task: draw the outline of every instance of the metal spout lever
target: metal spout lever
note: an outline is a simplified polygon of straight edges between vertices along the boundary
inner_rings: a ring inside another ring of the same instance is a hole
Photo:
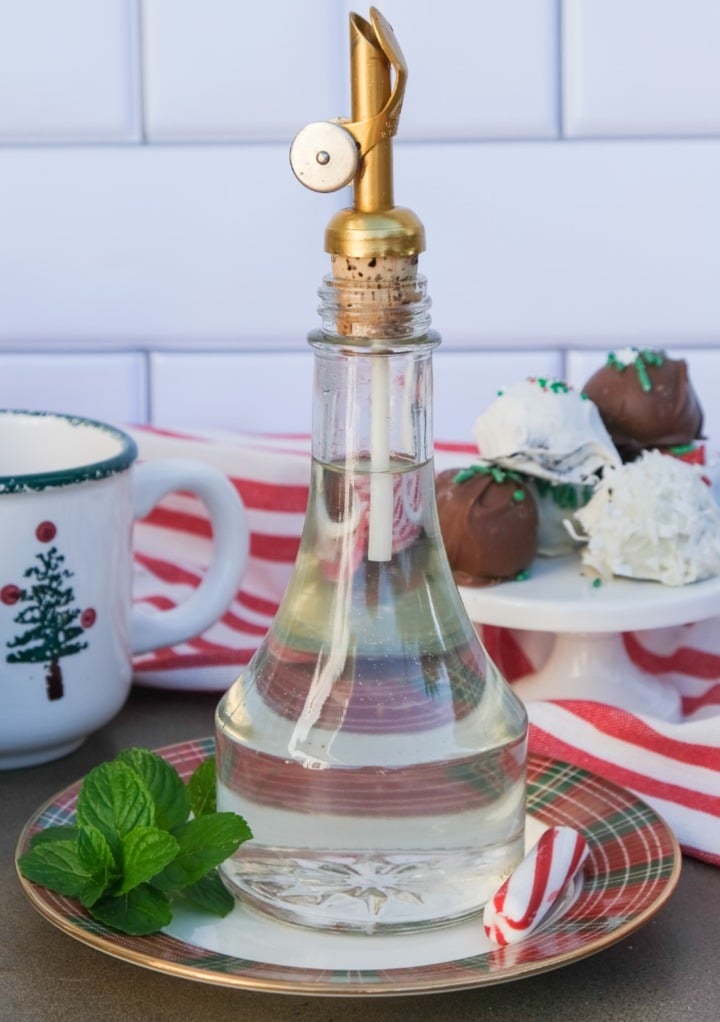
[[[370,23],[355,13],[350,14],[352,114],[350,118],[340,118],[309,124],[296,135],[290,150],[291,168],[300,182],[312,190],[323,192],[336,191],[363,175],[363,162],[374,147],[390,139],[396,134],[407,81],[407,66],[390,24],[374,6],[370,11]],[[381,184],[372,190],[381,194],[388,189]]]

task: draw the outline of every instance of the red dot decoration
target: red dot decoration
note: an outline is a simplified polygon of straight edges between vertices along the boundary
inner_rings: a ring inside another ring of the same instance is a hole
[[[14,584],[6,584],[0,591],[0,600],[7,605],[14,605],[19,599],[22,592],[18,586]]]
[[[45,543],[52,541],[55,537],[57,532],[56,526],[51,521],[42,521],[37,527],[35,531],[36,536],[39,541]]]
[[[86,629],[93,626],[97,618],[97,614],[94,608],[87,608],[82,612],[80,620],[81,626]]]

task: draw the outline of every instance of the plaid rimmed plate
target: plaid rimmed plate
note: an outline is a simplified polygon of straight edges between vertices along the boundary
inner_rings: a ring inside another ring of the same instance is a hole
[[[139,938],[120,935],[92,919],[78,903],[19,878],[32,905],[54,925],[77,940],[120,959],[163,973],[211,984],[259,991],[336,996],[392,995],[446,991],[500,983],[558,968],[608,947],[645,923],[666,902],[678,881],[681,859],[678,844],[666,824],[648,805],[628,791],[585,770],[533,754],[528,761],[528,813],[533,826],[570,825],[584,833],[591,850],[576,891],[565,899],[564,911],[554,914],[525,940],[505,948],[490,947],[478,918],[431,932],[437,960],[422,965],[412,962],[413,946],[422,947],[425,962],[429,937],[405,934],[380,938],[319,933],[254,916],[241,906],[217,925],[201,926],[196,917],[181,914],[161,934]],[[45,804],[27,822],[18,841],[16,856],[24,852],[34,831],[73,821],[80,780]],[[187,778],[202,759],[215,752],[212,738],[174,745],[157,750]],[[403,962],[397,967],[364,967],[365,954],[358,958],[361,967],[348,967],[353,947],[371,949],[375,940],[383,941],[379,961],[386,963]],[[309,967],[298,963],[300,944],[309,962],[322,964],[325,956],[332,967]],[[402,943],[402,955],[392,953]]]

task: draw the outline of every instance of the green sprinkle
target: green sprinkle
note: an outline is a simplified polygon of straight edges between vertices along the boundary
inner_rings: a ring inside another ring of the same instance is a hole
[[[627,363],[618,358],[615,352],[608,353],[607,364],[619,372],[624,372],[628,365],[634,364],[641,388],[644,392],[652,391],[652,384],[647,371],[647,366],[661,366],[665,360],[662,352],[649,349],[640,349],[631,349],[634,355],[632,363]]]
[[[607,357],[607,365],[615,369],[619,372],[623,372],[627,366],[619,360],[614,352],[610,352]]]
[[[516,472],[504,469],[497,465],[483,464],[475,464],[459,471],[454,477],[453,481],[457,483],[462,483],[468,481],[478,475],[483,475],[490,476],[494,482],[499,483],[509,480],[521,483],[523,482],[522,477]]]
[[[648,392],[652,390],[652,386],[645,363],[641,357],[637,357],[635,364],[641,388],[643,391]]]
[[[667,449],[673,456],[679,457],[692,452],[695,450],[695,445],[691,443],[688,444],[671,446]]]
[[[535,384],[544,391],[549,391],[556,394],[561,393],[567,393],[571,391],[572,387],[562,380],[543,377],[528,377],[527,382]]]
[[[528,580],[530,576],[529,571],[523,570],[516,574],[515,579],[517,581],[524,581]]]
[[[512,495],[514,501],[520,502],[524,501],[526,496],[525,491],[521,489],[516,489]]]
[[[593,580],[592,584],[593,588],[597,588],[601,587],[602,583],[602,579],[598,577]]]

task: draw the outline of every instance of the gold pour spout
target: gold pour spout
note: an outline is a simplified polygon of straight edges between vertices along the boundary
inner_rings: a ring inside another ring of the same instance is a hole
[[[332,254],[354,257],[415,256],[425,248],[424,227],[412,211],[394,205],[392,137],[396,134],[407,80],[407,65],[390,25],[376,8],[371,8],[369,22],[357,14],[350,14],[351,118],[311,124],[299,132],[292,144],[290,156],[292,168],[301,182],[314,190],[331,191],[353,183],[353,206],[338,212],[329,222],[325,236],[325,249]]]
[[[389,24],[376,10],[371,9],[372,25],[357,14],[350,14],[350,58],[352,121],[342,123],[357,141],[364,158],[354,181],[354,209],[365,212],[377,212],[393,208],[393,189],[392,138],[396,133],[407,80],[407,66]],[[391,66],[395,72],[394,87],[391,80]]]

